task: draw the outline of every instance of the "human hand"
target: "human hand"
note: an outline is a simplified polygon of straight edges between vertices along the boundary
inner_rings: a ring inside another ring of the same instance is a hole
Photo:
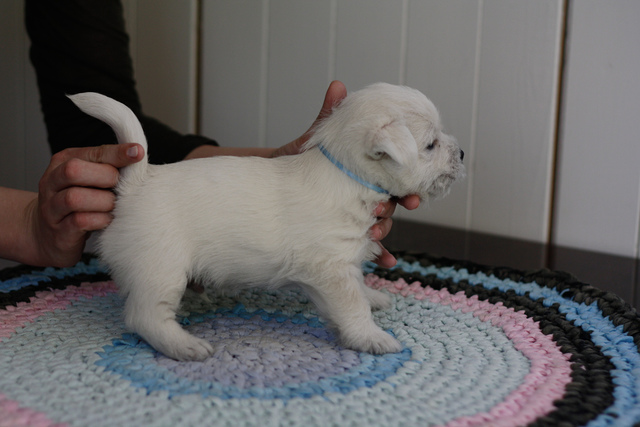
[[[105,228],[112,220],[111,212],[115,206],[115,194],[110,190],[117,184],[119,175],[118,169],[141,160],[144,155],[144,149],[138,144],[119,144],[94,147],[69,148],[54,155],[40,181],[38,197],[27,207],[27,215],[34,251],[33,255],[40,265],[61,266],[72,266],[79,260],[90,232]]]
[[[381,254],[377,258],[374,262],[384,268],[392,268],[397,262],[395,257],[379,242],[389,234],[392,226],[392,221],[391,217],[398,203],[406,209],[411,210],[416,209],[420,203],[420,198],[416,195],[409,195],[400,199],[391,199],[386,202],[379,203],[374,210],[374,214],[378,220],[370,229],[370,237],[379,244],[382,250]]]
[[[331,114],[333,108],[339,104],[347,95],[347,91],[345,85],[339,81],[333,81],[330,84],[326,92],[322,107],[317,117],[311,126],[303,135],[287,144],[277,149],[272,153],[271,157],[277,157],[285,155],[290,155],[299,154],[303,144],[308,141],[318,123]]]

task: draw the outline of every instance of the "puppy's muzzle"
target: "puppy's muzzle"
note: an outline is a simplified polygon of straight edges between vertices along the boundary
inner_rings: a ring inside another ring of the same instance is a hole
[[[460,161],[463,161],[464,160],[464,156],[465,154],[463,150],[460,150]]]

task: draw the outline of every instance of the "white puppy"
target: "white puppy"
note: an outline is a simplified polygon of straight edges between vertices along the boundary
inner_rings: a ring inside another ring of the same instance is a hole
[[[179,360],[203,360],[214,351],[211,344],[184,331],[174,318],[188,281],[193,279],[217,288],[238,289],[258,286],[271,289],[290,284],[301,285],[323,316],[337,329],[342,345],[355,350],[376,353],[400,352],[401,344],[375,324],[370,310],[389,307],[390,296],[364,286],[361,263],[379,254],[379,246],[369,238],[369,229],[376,221],[372,214],[375,206],[393,196],[419,195],[424,199],[445,195],[450,185],[464,174],[463,154],[453,138],[444,134],[436,107],[418,90],[379,83],[349,95],[317,128],[301,154],[270,159],[250,157],[214,157],[158,166],[148,164],[147,158],[122,170],[113,221],[100,238],[100,254],[126,299],[125,324],[163,354]],[[119,142],[137,142],[147,149],[146,140],[137,118],[126,106],[99,94],[87,93],[69,97],[81,110],[108,123],[115,130]]]

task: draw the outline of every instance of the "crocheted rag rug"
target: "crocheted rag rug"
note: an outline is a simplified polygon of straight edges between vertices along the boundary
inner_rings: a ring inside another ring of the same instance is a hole
[[[393,308],[374,312],[375,322],[404,344],[402,352],[378,356],[344,349],[301,291],[245,291],[233,296],[186,298],[178,318],[186,329],[215,343],[216,353],[203,362],[178,362],[164,357],[123,326],[122,315],[123,302],[109,276],[94,258],[88,257],[72,268],[40,269],[21,266],[0,271],[0,426],[147,426],[335,425],[506,426],[631,426],[640,422],[640,319],[634,310],[614,295],[578,282],[566,274],[544,271],[530,273],[420,255],[401,254],[397,267],[386,271],[366,263],[364,272],[367,285],[393,295]]]

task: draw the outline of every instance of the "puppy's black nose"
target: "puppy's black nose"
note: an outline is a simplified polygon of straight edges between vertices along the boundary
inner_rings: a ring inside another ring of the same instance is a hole
[[[460,160],[463,161],[464,159],[464,151],[462,150],[460,150]]]

